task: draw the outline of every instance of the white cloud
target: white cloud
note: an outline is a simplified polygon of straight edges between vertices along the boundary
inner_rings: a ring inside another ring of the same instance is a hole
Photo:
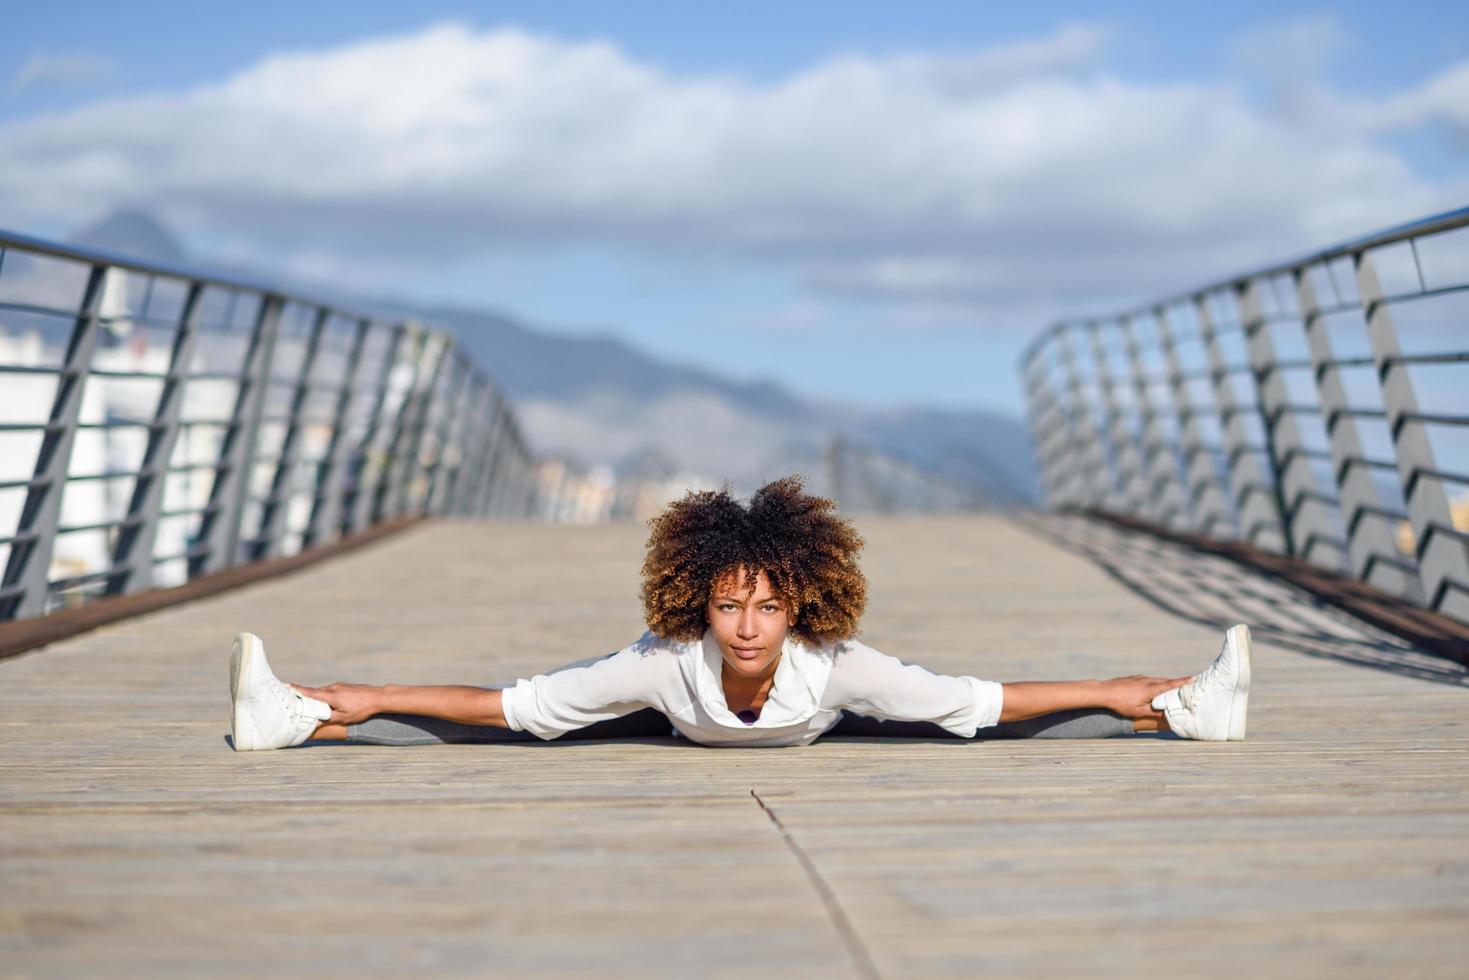
[[[733,326],[748,326],[778,332],[796,332],[809,330],[827,325],[831,319],[831,310],[824,304],[808,301],[798,301],[776,308],[737,315],[729,318]]]
[[[1420,88],[1366,109],[1363,114],[1369,121],[1369,125],[1382,130],[1410,128],[1430,123],[1444,124],[1451,128],[1461,140],[1469,138],[1469,60],[1445,69]]]
[[[94,55],[78,52],[36,52],[29,56],[11,79],[9,90],[12,96],[34,89],[85,89],[101,84],[113,75],[113,66],[109,61]]]
[[[1455,66],[1423,88],[1366,105],[1337,101],[1310,124],[1256,106],[1230,85],[1126,82],[1098,66],[1104,33],[1077,25],[1044,39],[964,56],[842,57],[768,85],[730,77],[673,77],[606,43],[573,43],[514,30],[479,31],[449,23],[418,32],[325,50],[273,55],[224,82],[176,95],[113,100],[0,128],[0,221],[86,221],[122,200],[158,207],[194,228],[283,251],[370,257],[426,267],[495,239],[603,238],[650,247],[745,252],[788,261],[810,289],[881,297],[920,311],[990,304],[1078,303],[1189,284],[1459,202],[1466,188],[1427,180],[1373,136],[1387,127],[1463,117],[1469,66]]]
[[[1312,83],[1320,79],[1334,61],[1354,48],[1354,40],[1335,14],[1324,12],[1308,17],[1268,23],[1239,34],[1227,44],[1230,59],[1246,72],[1278,85]]]

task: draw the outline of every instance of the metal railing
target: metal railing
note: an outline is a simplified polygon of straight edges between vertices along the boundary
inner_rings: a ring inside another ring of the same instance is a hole
[[[387,519],[414,514],[523,517],[532,511],[532,461],[506,397],[446,333],[412,321],[376,317],[266,286],[0,232],[0,603],[0,620],[41,615],[58,606],[90,596],[125,594],[325,544]]]
[[[1385,592],[1469,622],[1469,213],[1468,208],[1400,226],[1302,258],[1107,316],[1061,321],[1035,339],[1021,359],[1031,429],[1049,506],[1099,510],[1206,537],[1238,539],[1356,577]]]

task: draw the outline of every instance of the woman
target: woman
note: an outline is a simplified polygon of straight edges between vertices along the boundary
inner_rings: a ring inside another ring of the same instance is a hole
[[[450,742],[646,736],[674,733],[706,745],[773,746],[808,744],[823,734],[959,738],[1050,737],[1090,738],[1166,730],[1191,739],[1238,740],[1244,737],[1250,675],[1250,633],[1244,625],[1229,629],[1217,660],[1195,678],[1126,677],[1103,681],[1006,683],[939,675],[888,656],[854,640],[868,588],[856,560],[863,541],[827,500],[805,494],[797,478],[767,484],[744,506],[726,492],[691,493],[653,521],[643,572],[642,598],[649,631],[632,645],[607,656],[576,663],[505,688],[337,684],[319,688],[285,685],[272,674],[259,638],[244,632],[235,641],[231,659],[232,736],[235,750],[278,749],[313,739],[396,745]]]

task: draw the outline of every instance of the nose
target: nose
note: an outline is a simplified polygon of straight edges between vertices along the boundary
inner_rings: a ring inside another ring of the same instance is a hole
[[[747,608],[740,615],[737,626],[737,636],[741,639],[754,639],[759,632],[754,610]]]

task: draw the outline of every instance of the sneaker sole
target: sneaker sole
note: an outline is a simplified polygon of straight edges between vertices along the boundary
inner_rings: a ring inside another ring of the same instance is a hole
[[[1234,648],[1239,672],[1239,679],[1231,700],[1227,740],[1236,741],[1244,739],[1246,732],[1247,710],[1251,677],[1251,632],[1247,625],[1236,625],[1228,630],[1226,642]]]
[[[239,737],[243,728],[239,692],[251,667],[254,653],[260,642],[253,634],[241,633],[235,638],[232,648],[230,668],[231,716],[231,736],[233,748],[237,751],[244,751]]]

